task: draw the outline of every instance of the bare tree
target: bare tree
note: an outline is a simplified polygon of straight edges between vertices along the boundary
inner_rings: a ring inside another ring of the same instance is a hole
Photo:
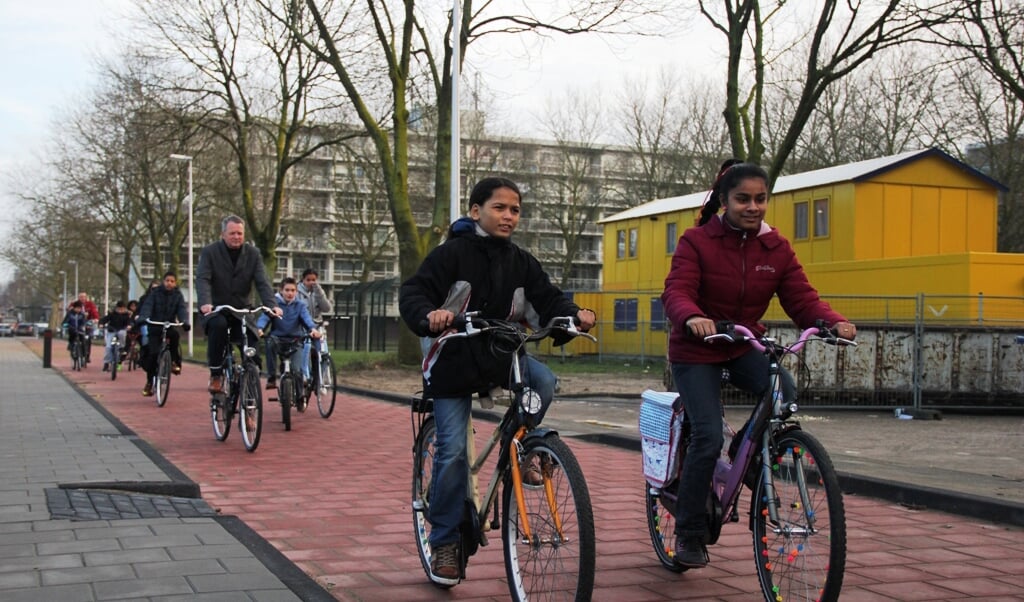
[[[734,156],[761,163],[766,151],[762,136],[767,86],[780,87],[793,91],[788,111],[776,127],[780,134],[770,152],[769,174],[772,181],[781,173],[787,160],[797,146],[801,134],[827,89],[853,72],[881,51],[902,44],[947,16],[939,15],[932,20],[905,8],[900,0],[887,0],[881,2],[825,0],[817,4],[816,16],[808,31],[800,28],[801,15],[807,12],[807,5],[789,6],[785,3],[772,3],[770,10],[763,13],[760,0],[731,0],[725,3],[725,15],[717,14],[708,0],[700,0],[700,11],[715,28],[725,35],[729,45],[726,116]],[[794,61],[785,62],[780,69],[772,69],[780,54],[797,53],[804,68],[794,71]],[[751,84],[741,85],[743,53],[750,51]],[[784,41],[783,48],[774,48],[775,34]]]
[[[185,102],[176,110],[231,148],[237,175],[240,211],[247,223],[248,232],[272,273],[276,265],[276,250],[287,191],[287,174],[298,162],[320,148],[338,143],[338,139],[309,137],[312,116],[333,110],[329,82],[324,79],[323,66],[300,42],[296,34],[310,34],[311,23],[299,4],[281,12],[281,21],[258,5],[237,0],[204,0],[186,3],[168,3],[155,0],[139,0],[148,29],[147,42],[139,45],[153,57],[167,57],[164,87],[183,96]],[[191,152],[185,148],[168,148],[167,152]]]
[[[428,250],[438,243],[450,220],[448,213],[452,113],[451,98],[451,76],[455,69],[452,38],[458,41],[460,62],[471,42],[492,34],[516,34],[530,31],[571,34],[602,30],[627,29],[629,18],[651,11],[636,0],[596,0],[567,3],[565,13],[543,18],[536,13],[510,14],[488,2],[477,8],[468,0],[462,2],[460,23],[433,18],[441,9],[433,3],[365,1],[362,5],[306,0],[305,5],[316,24],[316,36],[306,38],[307,46],[332,68],[375,147],[384,179],[399,246],[399,264],[402,277],[412,276]],[[409,185],[410,96],[415,89],[422,98],[432,97],[437,108],[434,190],[430,224],[421,229],[414,218]],[[403,328],[399,343],[399,360],[408,364],[417,361],[419,348],[411,334]],[[389,86],[384,100],[379,80],[363,77],[368,66],[387,74]],[[290,13],[298,10],[300,0],[292,0]]]

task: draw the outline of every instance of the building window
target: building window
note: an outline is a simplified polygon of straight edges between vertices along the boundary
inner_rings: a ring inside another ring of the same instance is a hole
[[[637,318],[638,298],[614,299],[614,330],[619,331],[637,331]]]
[[[814,201],[814,237],[819,238],[829,236],[829,212],[828,199],[818,199]]]
[[[626,234],[624,230],[617,230],[617,258],[622,260],[625,256],[626,248]]]
[[[676,222],[670,222],[666,224],[666,254],[673,254],[675,250],[678,241],[677,226]]]
[[[662,331],[666,330],[665,323],[665,317],[661,297],[650,297],[650,316],[651,324],[650,329],[653,331]]]
[[[804,239],[808,238],[808,202],[799,202],[794,204],[794,239]]]
[[[638,230],[635,228],[631,228],[629,231],[629,243],[628,256],[632,258],[637,257],[638,237]]]

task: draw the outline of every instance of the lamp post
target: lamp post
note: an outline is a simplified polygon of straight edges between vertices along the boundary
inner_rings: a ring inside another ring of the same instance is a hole
[[[104,303],[104,315],[108,314],[110,310],[109,305],[110,275],[110,235],[107,231],[106,236],[105,263],[105,280]]]
[[[71,259],[73,260],[69,260],[69,263],[74,265],[75,267],[74,292],[75,290],[76,295],[81,292],[79,288],[79,273],[78,264],[77,260]]]
[[[194,289],[193,248],[193,172],[192,167],[193,161],[193,157],[189,155],[175,154],[171,154],[169,158],[176,161],[187,161],[188,179],[188,269],[188,280],[189,288],[188,307],[189,321],[192,322],[194,318]],[[193,328],[188,331],[188,354],[191,359],[193,356]]]
[[[64,312],[67,310],[67,272],[64,270],[59,270],[59,274],[63,275],[63,285],[62,306],[61,311]]]

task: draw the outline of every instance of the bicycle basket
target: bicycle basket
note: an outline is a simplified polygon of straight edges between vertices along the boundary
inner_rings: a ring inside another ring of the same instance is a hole
[[[673,404],[677,397],[677,393],[646,390],[642,394],[639,422],[639,429],[641,437],[643,469],[645,478],[652,486],[660,488],[674,477],[678,457],[677,448],[681,437],[683,414],[673,412]]]

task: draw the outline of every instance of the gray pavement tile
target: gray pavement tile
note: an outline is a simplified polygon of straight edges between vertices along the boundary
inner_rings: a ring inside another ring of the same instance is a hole
[[[172,547],[166,549],[172,558],[176,560],[197,559],[202,558],[251,557],[251,552],[244,546],[238,543],[230,544],[197,545],[182,547]]]
[[[184,560],[157,562],[138,563],[133,566],[137,576],[145,578],[172,576],[183,576],[209,574],[224,574],[228,572],[222,564],[212,557],[208,559]],[[263,567],[261,563],[253,559],[258,566]]]
[[[239,591],[256,590],[267,590],[285,587],[276,576],[265,569],[257,572],[245,573],[230,573],[222,575],[204,575],[190,576],[189,580],[197,592]]]
[[[42,543],[74,541],[74,533],[66,527],[71,523],[64,522],[64,529],[46,531],[42,530],[24,531],[5,534],[3,540],[5,545],[20,543],[31,543],[35,544]]]
[[[134,579],[136,575],[131,566],[123,564],[115,565],[93,566],[76,568],[54,569],[41,571],[41,578],[43,586],[83,583],[87,584],[102,581],[108,581]]]
[[[4,572],[0,572],[0,590],[15,589],[39,586],[39,580],[40,572],[33,570],[22,570],[24,571]]]
[[[126,537],[119,540],[125,549],[168,548],[176,548],[192,546],[200,546],[202,542],[193,534],[187,533],[182,534],[158,535],[152,535],[141,537]]]
[[[92,602],[96,600],[91,585],[87,584],[71,584],[54,586],[7,590],[3,592],[3,602],[43,602],[48,601],[73,602]]]
[[[145,525],[122,526],[116,522],[109,525],[99,525],[95,527],[90,526],[96,523],[88,522],[90,523],[76,523],[74,530],[75,538],[79,540],[83,540],[99,538],[114,538],[133,537],[152,535],[152,531]]]
[[[5,558],[31,556],[35,554],[35,548],[34,544],[28,543],[23,543],[19,544],[6,544],[0,545],[0,560]]]
[[[7,572],[36,569],[41,570],[79,567],[83,566],[83,560],[81,555],[77,554],[59,554],[55,555],[21,557],[6,559],[0,566],[0,572]]]
[[[212,593],[205,593],[186,596],[163,596],[150,598],[152,602],[253,602],[253,600],[263,600],[263,598],[256,598],[248,592],[216,592]],[[294,597],[290,600],[299,600]]]
[[[172,558],[164,548],[153,548],[151,549],[145,549],[123,550],[111,552],[95,552],[82,554],[85,566],[100,566],[112,564],[124,564],[168,561]]]
[[[39,555],[43,556],[48,555],[93,552],[110,551],[114,551],[123,549],[118,540],[113,538],[79,540],[44,543],[37,544],[37,550]]]
[[[157,578],[137,579],[118,581],[101,582],[93,584],[97,598],[105,600],[124,599],[135,599],[178,594],[185,595],[190,594],[194,591],[185,578],[179,577],[159,577]]]

